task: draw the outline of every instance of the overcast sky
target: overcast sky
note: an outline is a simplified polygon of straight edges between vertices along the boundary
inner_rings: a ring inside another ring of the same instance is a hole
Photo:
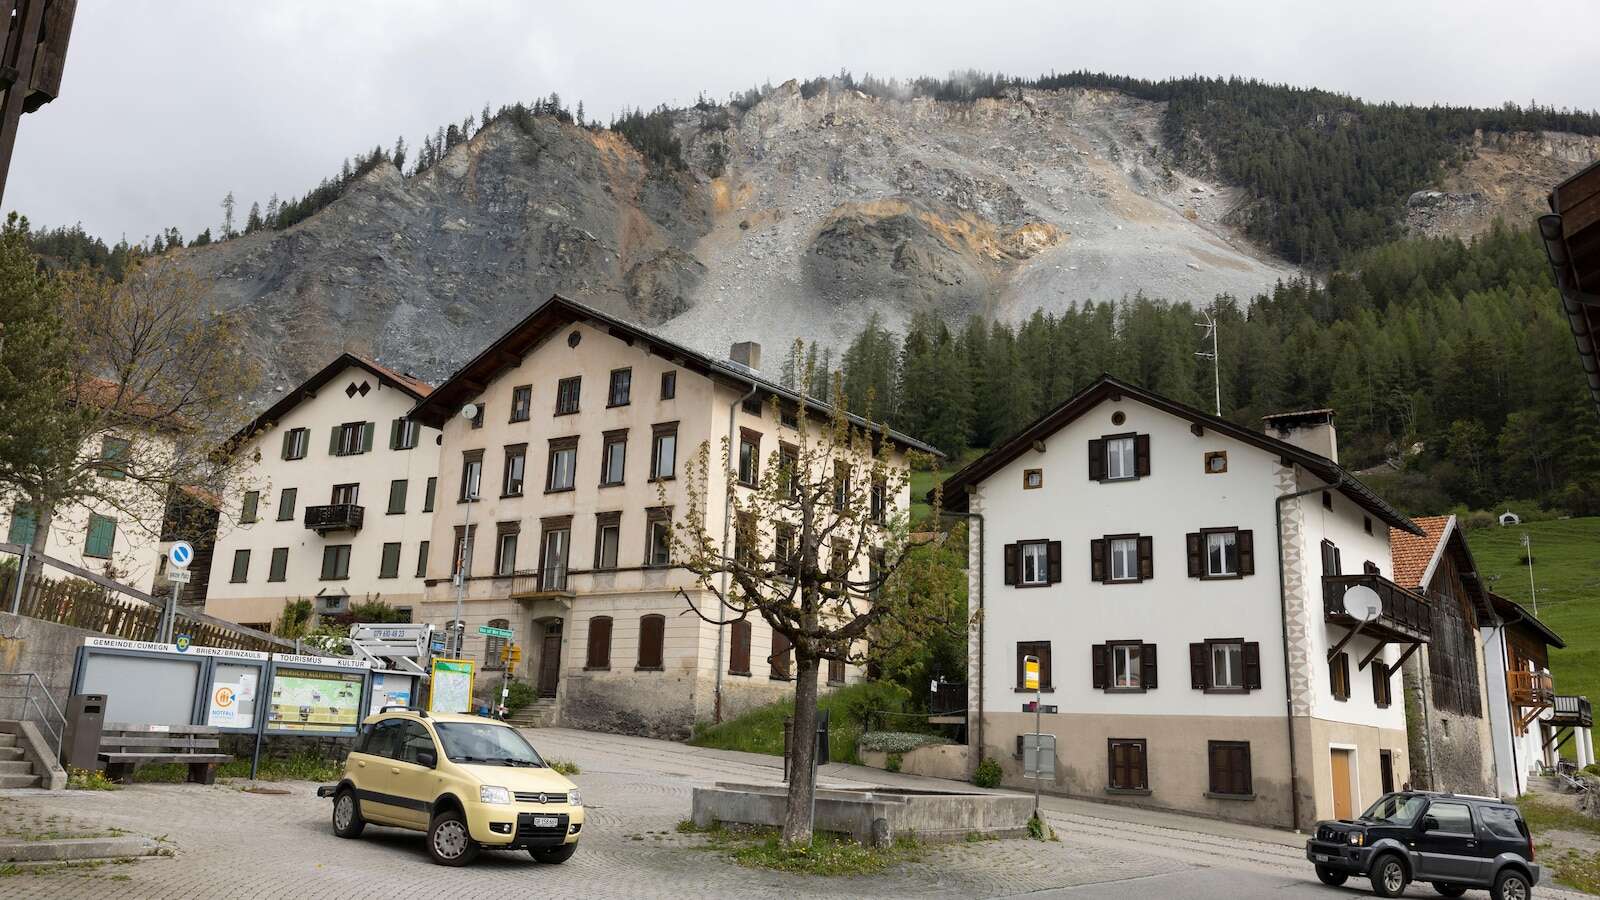
[[[1499,0],[1026,0],[879,0],[520,2],[509,0],[307,0],[80,0],[60,99],[24,119],[4,203],[42,225],[81,224],[110,242],[124,235],[134,241],[174,224],[188,237],[221,221],[220,200],[231,189],[239,200],[240,219],[252,200],[301,195],[352,155],[402,135],[413,148],[425,133],[483,108],[555,92],[602,118],[625,106],[691,102],[700,91],[719,99],[753,84],[839,71],[906,77],[969,68],[1028,74],[1084,68],[1148,77],[1235,74],[1349,92],[1369,100],[1487,105],[1511,101],[1600,109],[1600,58],[1581,42],[1600,33],[1600,1],[1544,0],[1524,7]]]

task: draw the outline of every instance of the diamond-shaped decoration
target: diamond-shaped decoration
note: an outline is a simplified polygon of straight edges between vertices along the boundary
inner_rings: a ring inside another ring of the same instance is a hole
[[[345,392],[348,398],[353,398],[357,392],[358,388],[353,382],[348,385],[344,392]]]
[[[370,392],[371,388],[369,383],[364,380],[360,385],[358,389],[359,394],[364,397]]]

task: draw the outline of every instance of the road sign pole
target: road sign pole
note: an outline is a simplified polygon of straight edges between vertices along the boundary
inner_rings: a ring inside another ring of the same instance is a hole
[[[1042,692],[1042,687],[1036,686],[1036,698],[1035,702],[1036,724],[1035,732],[1036,750],[1035,754],[1036,768],[1041,774],[1035,777],[1034,818],[1039,819],[1040,795],[1042,778],[1042,722],[1041,718]]]
[[[175,618],[181,587],[181,583],[173,582],[164,616],[162,642],[172,644],[175,627]]]

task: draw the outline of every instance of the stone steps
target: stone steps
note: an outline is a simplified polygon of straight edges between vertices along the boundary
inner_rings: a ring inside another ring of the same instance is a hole
[[[0,789],[40,787],[43,783],[43,777],[36,774],[32,763],[25,758],[23,748],[18,745],[18,735],[7,732],[0,732]]]
[[[0,789],[30,788],[41,786],[41,777],[33,774],[30,767],[28,774],[0,774]]]
[[[22,759],[13,759],[9,760],[0,760],[0,775],[32,775],[33,771],[32,764],[28,760]]]
[[[17,745],[17,735],[9,733],[0,733],[0,748],[15,748]]]
[[[12,746],[0,746],[0,761],[9,761],[23,759],[23,752],[20,747]]]

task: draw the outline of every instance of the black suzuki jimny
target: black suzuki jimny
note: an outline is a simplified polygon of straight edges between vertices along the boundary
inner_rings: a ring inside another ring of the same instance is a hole
[[[1381,897],[1398,897],[1410,881],[1429,882],[1444,897],[1458,897],[1470,888],[1488,889],[1495,900],[1527,900],[1540,877],[1540,866],[1535,864],[1532,836],[1518,809],[1498,799],[1461,795],[1411,791],[1385,795],[1356,819],[1318,822],[1314,837],[1306,843],[1306,854],[1323,884],[1340,885],[1351,876],[1369,877],[1374,893]]]

